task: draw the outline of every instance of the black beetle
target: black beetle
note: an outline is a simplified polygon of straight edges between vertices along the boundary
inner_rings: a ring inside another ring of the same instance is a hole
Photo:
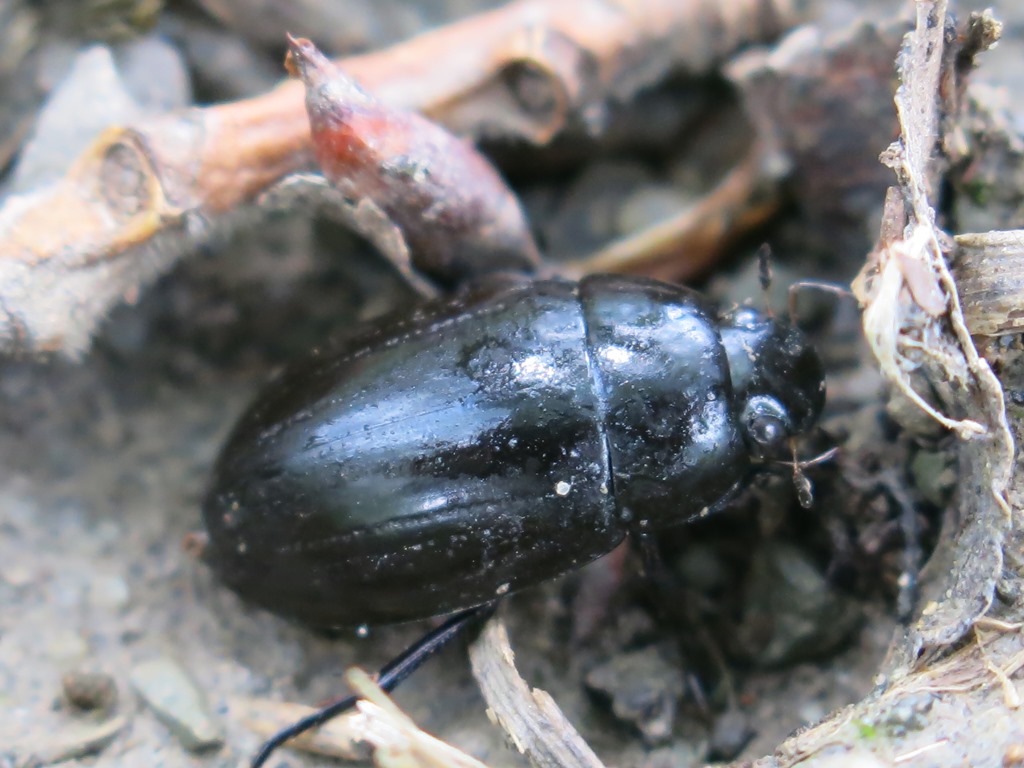
[[[242,596],[270,610],[321,628],[402,622],[475,606],[574,569],[612,550],[632,528],[665,528],[720,507],[748,478],[753,465],[811,426],[823,407],[825,391],[822,362],[799,330],[745,307],[718,320],[693,291],[646,279],[595,275],[576,284],[554,280],[500,282],[375,323],[335,350],[315,354],[277,378],[242,417],[218,461],[203,513],[210,537],[204,556],[222,579]]]
[[[649,542],[648,531],[685,522],[722,506],[750,475],[756,464],[811,427],[825,404],[823,364],[799,330],[746,307],[718,319],[691,290],[641,278],[593,276],[578,282],[497,280],[371,325],[338,347],[286,369],[242,416],[218,461],[203,512],[209,535],[204,557],[226,583],[244,597],[273,611],[322,628],[399,622],[461,611],[383,668],[378,683],[389,691],[438,648],[486,613],[497,597],[560,575],[609,552],[630,532]],[[258,768],[280,744],[353,706],[352,696],[309,715],[266,742],[251,764]]]

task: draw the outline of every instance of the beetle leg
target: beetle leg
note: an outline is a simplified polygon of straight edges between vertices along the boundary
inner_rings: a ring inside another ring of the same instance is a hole
[[[644,577],[651,586],[653,593],[655,610],[659,619],[670,622],[678,621],[679,615],[675,608],[680,603],[672,597],[677,591],[678,583],[660,550],[655,532],[641,523],[630,528],[630,537],[641,557]]]
[[[406,650],[382,667],[377,676],[377,685],[386,692],[391,692],[424,662],[472,625],[484,620],[493,614],[496,603],[492,602],[459,612],[409,646]],[[262,745],[250,764],[252,768],[260,768],[277,748],[299,735],[319,726],[354,707],[358,700],[359,696],[350,696],[331,703],[276,733]]]
[[[661,582],[667,575],[668,571],[667,566],[657,544],[656,535],[642,522],[630,529],[630,536],[642,558],[644,576],[655,581]]]

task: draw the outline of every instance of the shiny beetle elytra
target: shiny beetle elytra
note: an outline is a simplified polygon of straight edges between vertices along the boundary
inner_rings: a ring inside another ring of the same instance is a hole
[[[209,535],[204,557],[225,583],[249,601],[320,628],[394,623],[468,609],[582,566],[612,550],[629,532],[670,526],[715,510],[749,479],[753,468],[814,424],[825,402],[824,372],[820,359],[799,330],[746,307],[718,319],[691,290],[646,279],[596,275],[580,281],[499,281],[373,324],[343,344],[291,367],[272,383],[241,418],[218,461],[203,511]],[[270,743],[254,764],[259,764],[285,736]]]
[[[721,504],[749,477],[751,465],[811,426],[824,404],[824,373],[818,357],[800,331],[746,307],[718,320],[692,291],[645,279],[596,275],[576,284],[557,281],[513,282],[476,290],[376,324],[338,348],[295,365],[270,385],[242,417],[219,459],[203,512],[210,537],[205,558],[225,582],[245,598],[277,613],[320,627],[393,623],[453,612],[557,576],[609,552],[640,522],[653,529],[683,522]]]

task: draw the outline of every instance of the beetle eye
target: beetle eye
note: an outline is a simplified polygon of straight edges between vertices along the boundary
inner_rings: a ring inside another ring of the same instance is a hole
[[[745,407],[743,421],[749,446],[756,453],[762,455],[772,452],[783,444],[792,432],[790,421],[784,407],[772,397],[761,395],[750,398]]]
[[[781,443],[786,436],[786,430],[783,421],[775,416],[767,414],[755,414],[750,421],[748,428],[749,435],[755,442],[766,447],[773,446]]]

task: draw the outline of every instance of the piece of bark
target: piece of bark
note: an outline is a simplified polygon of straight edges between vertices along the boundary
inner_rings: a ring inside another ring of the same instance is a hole
[[[1019,478],[1009,487],[1014,511],[1006,503],[1014,450],[1003,407],[1003,393],[987,365],[978,359],[963,319],[957,289],[942,257],[954,242],[937,228],[930,200],[950,159],[961,149],[954,137],[975,116],[958,114],[963,76],[971,62],[957,55],[965,41],[986,39],[961,28],[959,35],[946,24],[946,2],[919,0],[916,32],[909,36],[898,63],[903,84],[897,99],[903,139],[882,156],[895,169],[898,182],[886,196],[879,243],[854,287],[867,305],[865,331],[895,392],[928,386],[936,399],[927,401],[915,391],[924,419],[937,419],[960,434],[958,497],[948,510],[939,544],[923,576],[930,594],[920,601],[918,619],[905,635],[897,637],[872,695],[789,737],[774,753],[752,763],[760,768],[839,768],[843,766],[906,765],[943,767],[952,765],[997,766],[1013,764],[1024,737],[1016,712],[1020,700],[1015,679],[1024,664],[1024,636],[1019,630],[1024,606],[1020,599],[1022,529],[1011,523],[1022,497]],[[967,236],[967,250],[982,251],[992,244],[990,237]],[[997,578],[1008,599],[992,603]],[[1011,422],[1019,441],[1022,431],[1019,419]]]
[[[113,125],[99,135],[58,180],[6,198],[0,208],[0,349],[56,352],[81,355],[108,309],[123,297],[134,298],[145,284],[207,239],[212,230],[230,229],[267,213],[268,191],[288,175],[311,167],[310,135],[300,83],[289,82],[258,98]],[[807,0],[703,0],[691,3],[661,0],[612,5],[600,0],[522,0],[429,32],[388,49],[344,60],[345,71],[386,103],[420,111],[459,134],[545,142],[571,124],[599,131],[605,103],[628,98],[672,71],[706,72],[742,44],[771,39],[804,16]]]
[[[80,760],[100,753],[125,731],[130,721],[123,715],[117,715],[102,721],[85,720],[73,723],[67,727],[48,734],[36,744],[30,743],[18,746],[26,753],[15,764],[20,768],[38,768]]]
[[[957,248],[954,263],[954,272],[966,323],[972,335],[995,336],[1021,333],[1024,329],[1024,230],[1006,230],[981,233],[958,234],[955,239]]]

